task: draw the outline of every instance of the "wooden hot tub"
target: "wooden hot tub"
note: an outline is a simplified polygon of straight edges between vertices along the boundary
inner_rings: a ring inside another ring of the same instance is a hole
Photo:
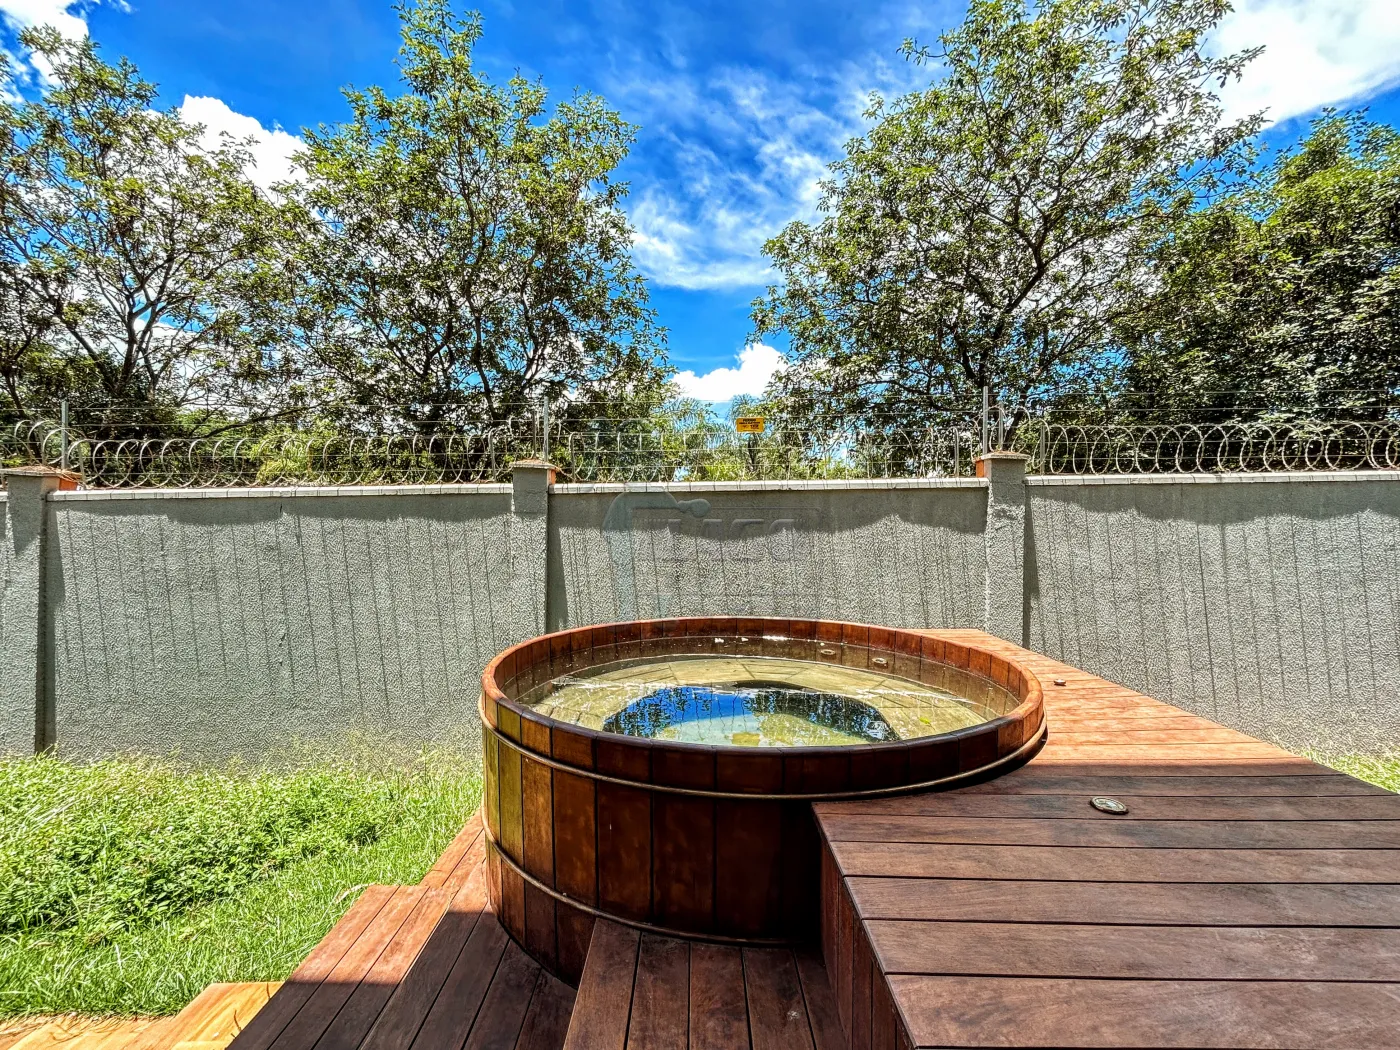
[[[957,784],[1008,769],[1033,753],[1044,733],[1040,688],[1034,677],[998,654],[909,631],[825,621],[722,618],[681,618],[578,628],[533,639],[502,652],[484,670],[482,704],[489,895],[504,927],[541,963],[568,981],[577,981],[596,915],[676,935],[742,943],[815,942],[818,930],[818,846],[811,801],[868,797]],[[995,717],[954,732],[876,743],[816,747],[734,746],[678,742],[585,728],[531,710],[556,679],[620,662],[719,654],[738,658],[772,657],[867,669],[912,683],[951,685]]]

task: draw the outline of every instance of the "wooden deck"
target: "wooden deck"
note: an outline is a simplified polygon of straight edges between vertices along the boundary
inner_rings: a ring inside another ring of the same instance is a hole
[[[577,999],[574,990],[547,974],[510,939],[491,912],[485,890],[484,840],[479,819],[472,819],[419,886],[370,886],[273,999],[245,1027],[230,1050],[558,1050],[562,1047],[626,1050],[729,1050],[842,1050],[846,1045],[821,959],[813,952],[741,949],[640,934],[635,929],[603,920],[595,924]]]
[[[575,1017],[565,1044],[566,1050],[691,1050],[842,1050],[845,1046],[823,964],[816,954],[779,949],[753,949],[695,942],[648,934],[608,921],[597,922],[579,990]]]
[[[369,886],[338,924],[232,1043],[232,1050],[554,1050],[562,1046],[574,1002],[574,990],[546,973],[508,938],[487,906],[483,841],[479,819],[472,818],[418,886]]]
[[[74,1015],[52,1018],[20,1019],[0,1026],[0,1050],[223,1050],[280,987],[277,982],[213,983],[174,1017],[113,1017],[97,1018]]]
[[[577,993],[547,973],[506,935],[487,902],[486,841],[474,817],[418,886],[372,886],[233,1041],[232,1050],[895,1050],[980,1047],[1379,1050],[1400,1045],[1400,798],[1204,719],[976,632],[933,632],[1017,658],[1034,671],[1045,691],[1050,740],[1024,767],[993,780],[953,790],[815,806],[823,843],[821,953],[736,947],[664,937],[601,919],[594,924]],[[87,1045],[72,1050],[224,1050],[197,1040],[173,1044],[156,1021],[144,1041]],[[1090,807],[1093,796],[1117,798],[1129,812],[1113,816]],[[61,1050],[40,1040],[15,1050]]]
[[[1229,729],[977,632],[937,632],[1020,657],[1042,678],[1050,732],[1047,744],[1025,767],[995,780],[954,791],[815,807],[827,845],[823,941],[839,1011],[854,1050],[893,1050],[904,1047],[1375,1048],[1400,1045],[1400,798]],[[1090,807],[1093,795],[1119,799],[1130,811],[1117,817]]]

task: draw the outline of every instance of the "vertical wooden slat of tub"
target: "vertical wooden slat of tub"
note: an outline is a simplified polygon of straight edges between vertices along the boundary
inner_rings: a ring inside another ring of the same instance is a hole
[[[521,756],[517,747],[507,740],[498,740],[498,753],[497,757],[500,824],[497,840],[505,854],[519,865],[523,863],[522,839],[523,835],[523,818],[521,788]]]
[[[651,917],[652,881],[652,793],[647,789],[630,787],[599,780],[596,784],[597,811],[598,905],[603,911],[639,921],[648,921]],[[643,782],[650,780],[650,748],[639,746],[637,741],[614,743],[600,738],[595,741],[596,768],[600,774]]]
[[[498,741],[498,781],[500,820],[499,846],[506,857],[518,864],[523,864],[523,814],[521,772],[521,753],[510,741],[502,739]],[[524,882],[511,866],[503,862],[500,871],[500,922],[517,940],[524,941]]]
[[[483,726],[483,814],[487,829],[494,840],[499,841],[500,833],[498,775],[498,750],[497,739],[493,730],[488,726]]]
[[[866,625],[843,624],[841,629],[842,637],[841,663],[849,667],[864,668],[868,666],[870,654],[869,649],[869,629]]]
[[[959,741],[959,763],[960,771],[966,773],[981,769],[997,759],[998,727],[995,723],[985,723],[961,730],[951,736]]]
[[[653,799],[652,819],[653,855],[653,913],[658,924],[701,932],[713,930],[715,899],[715,799],[657,791]],[[713,790],[715,783],[715,750],[708,748],[685,749],[659,746],[652,751],[652,774],[654,783]]]
[[[959,771],[959,749],[957,739],[947,736],[916,740],[908,743],[908,774],[910,783],[928,783],[956,775]]]
[[[794,659],[815,659],[817,621],[808,620],[790,620],[787,625],[788,641],[785,655]]]
[[[523,826],[523,867],[532,876],[546,886],[555,887],[555,847],[553,835],[553,796],[552,769],[526,754],[522,760]],[[554,899],[536,886],[525,884],[524,889],[525,919],[525,937],[523,944],[536,959],[553,969],[557,958],[557,942]],[[548,750],[547,739],[543,746]]]
[[[577,985],[581,978],[595,924],[595,916],[562,902],[556,902],[556,917],[558,941],[557,975],[569,983]]]
[[[786,936],[811,942],[816,927],[819,903],[818,861],[820,845],[810,804],[801,801],[785,803],[783,809],[783,923]],[[826,748],[789,749],[784,752],[784,792],[817,794],[849,790],[850,785],[850,759],[848,749]]]
[[[562,893],[589,906],[597,905],[597,832],[595,783],[590,777],[554,769],[554,810],[555,886]],[[593,927],[593,917],[585,912],[557,902],[556,913],[558,968],[561,975],[576,982],[581,974]],[[592,769],[594,765],[592,738],[581,733],[555,725],[552,735],[553,758],[580,769]]]
[[[782,936],[782,884],[781,880],[782,802],[753,799],[716,800],[715,912],[717,932],[728,936]],[[751,750],[719,750],[716,755],[716,788],[721,791],[771,794],[782,792],[782,758],[780,752]]]
[[[503,861],[500,866],[501,900],[501,907],[498,917],[503,928],[518,942],[523,943],[525,939],[525,883],[519,874],[508,864]]]
[[[894,667],[896,675],[913,681],[919,681],[922,640],[920,635],[910,631],[901,630],[895,634],[895,660]]]
[[[850,771],[850,789],[858,791],[879,789],[908,783],[908,767],[907,746],[895,745],[858,746],[849,749]]]
[[[801,801],[781,802],[781,890],[780,907],[782,936],[801,942],[811,941],[817,926],[820,903],[819,870],[819,837],[809,804]]]

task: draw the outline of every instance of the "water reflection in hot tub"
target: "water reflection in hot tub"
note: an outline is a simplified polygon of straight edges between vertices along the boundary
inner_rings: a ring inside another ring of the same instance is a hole
[[[996,712],[951,690],[862,669],[809,661],[766,657],[690,656],[638,660],[603,665],[582,674],[560,676],[531,698],[530,706],[544,716],[596,730],[632,736],[708,744],[747,746],[835,746],[905,740],[950,732],[990,720]]]

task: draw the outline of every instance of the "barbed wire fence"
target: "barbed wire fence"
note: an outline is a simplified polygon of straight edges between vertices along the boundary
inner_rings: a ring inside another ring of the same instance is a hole
[[[319,429],[285,429],[240,433],[236,428],[214,436],[89,437],[57,421],[23,421],[0,431],[0,463],[12,466],[33,463],[73,470],[89,489],[458,484],[508,480],[513,462],[544,457],[559,467],[561,480],[589,482],[651,482],[968,477],[983,451],[1012,451],[1027,454],[1031,473],[1061,475],[1265,473],[1289,471],[1400,470],[1400,421],[1292,420],[1281,422],[1088,422],[1025,406],[988,403],[979,414],[946,415],[927,427],[829,419],[806,427],[776,421],[760,434],[738,434],[731,424],[712,419],[680,421],[659,416],[615,418],[533,410],[492,425],[430,434],[401,434]]]

